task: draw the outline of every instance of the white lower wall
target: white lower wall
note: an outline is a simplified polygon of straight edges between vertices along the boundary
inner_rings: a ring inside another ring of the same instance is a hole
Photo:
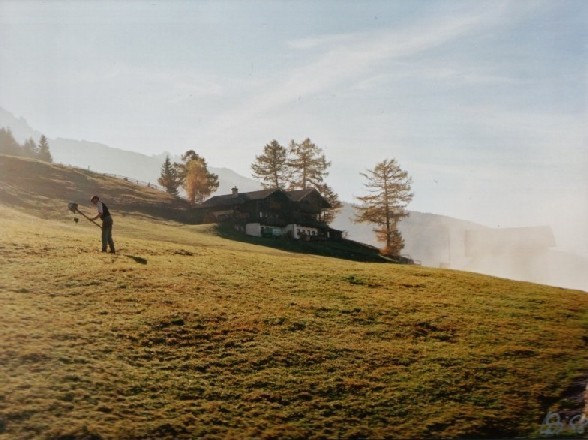
[[[258,223],[250,223],[246,225],[245,231],[247,235],[248,235],[260,237],[261,235],[261,225]]]
[[[300,226],[296,224],[290,224],[283,228],[283,235],[287,235],[290,233],[294,239],[299,239],[304,235],[309,237],[318,235],[319,230],[316,228]],[[262,227],[260,223],[250,223],[246,225],[245,231],[247,235],[254,236],[262,236]]]

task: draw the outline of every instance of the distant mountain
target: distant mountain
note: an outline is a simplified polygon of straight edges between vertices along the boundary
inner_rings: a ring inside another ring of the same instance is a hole
[[[37,142],[42,134],[30,127],[26,120],[23,118],[18,118],[0,106],[0,128],[10,128],[17,141],[21,142],[21,143],[27,139],[32,138]]]
[[[83,140],[77,140],[61,138],[49,139],[50,148],[54,161],[60,163],[103,173],[126,177],[135,180],[156,185],[166,153],[152,156],[110,147],[100,143]],[[210,165],[209,170],[219,176],[219,194],[228,193],[233,186],[237,186],[240,191],[244,192],[258,190],[262,186],[256,181],[240,175],[226,168],[218,168]],[[37,142],[42,133],[30,127],[25,118],[18,118],[4,109],[0,107],[0,127],[6,127],[10,128],[17,141],[22,142],[31,137]],[[174,160],[179,161],[179,157],[170,157]]]

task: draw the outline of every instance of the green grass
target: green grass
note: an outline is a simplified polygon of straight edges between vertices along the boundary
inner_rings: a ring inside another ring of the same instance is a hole
[[[224,238],[211,226],[190,226],[134,214],[136,206],[158,206],[166,197],[136,189],[117,194],[117,181],[92,175],[101,185],[76,191],[104,194],[116,201],[114,233],[118,255],[100,254],[99,230],[83,218],[75,225],[66,203],[73,198],[66,184],[74,171],[30,162],[17,163],[25,177],[32,167],[49,167],[36,179],[0,174],[0,439],[19,439],[300,438],[450,438],[536,435],[543,416],[549,409],[570,408],[570,386],[587,381],[588,297],[586,293],[459,272],[414,266],[360,262],[317,256]],[[54,184],[46,183],[47,172],[53,173]]]
[[[40,219],[6,208],[0,208],[0,265],[1,319],[0,368],[3,384],[0,393],[0,438],[89,438],[201,438],[404,438],[525,435],[535,432],[542,416],[586,366],[587,295],[583,293],[465,273],[410,266],[360,263],[292,253],[219,238],[211,228],[114,216],[119,255],[99,254],[99,231],[92,224]]]

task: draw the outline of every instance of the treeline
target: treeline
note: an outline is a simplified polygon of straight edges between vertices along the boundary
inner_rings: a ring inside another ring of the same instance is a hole
[[[26,157],[38,159],[52,164],[53,160],[50,150],[47,138],[43,135],[40,137],[38,145],[31,137],[22,144],[17,142],[9,128],[0,128],[0,154],[4,154],[22,157]]]
[[[331,162],[327,160],[323,150],[307,138],[300,143],[292,139],[286,148],[275,139],[265,145],[261,154],[255,156],[255,161],[251,164],[252,176],[261,182],[264,188],[290,190],[314,188],[329,202],[331,208],[325,212],[325,220],[328,224],[333,221],[338,210],[343,206],[334,190],[325,182]],[[364,186],[368,194],[356,197],[361,204],[353,205],[356,211],[355,222],[373,224],[377,239],[384,244],[383,254],[397,258],[404,246],[404,241],[398,229],[398,222],[408,215],[407,206],[414,196],[411,190],[412,181],[407,172],[402,170],[395,159],[386,159],[360,175],[366,180]],[[181,163],[172,163],[168,155],[164,161],[158,182],[170,194],[178,197],[178,188],[183,187],[190,203],[201,203],[219,187],[218,176],[208,171],[206,161],[192,150],[183,154]]]

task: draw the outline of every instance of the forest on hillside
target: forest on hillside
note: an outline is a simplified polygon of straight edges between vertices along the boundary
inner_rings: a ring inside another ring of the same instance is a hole
[[[53,162],[48,141],[45,135],[42,135],[39,140],[38,145],[32,137],[28,139],[22,144],[17,142],[10,128],[0,128],[0,154],[4,154],[22,157],[26,157],[38,159],[49,163]]]

